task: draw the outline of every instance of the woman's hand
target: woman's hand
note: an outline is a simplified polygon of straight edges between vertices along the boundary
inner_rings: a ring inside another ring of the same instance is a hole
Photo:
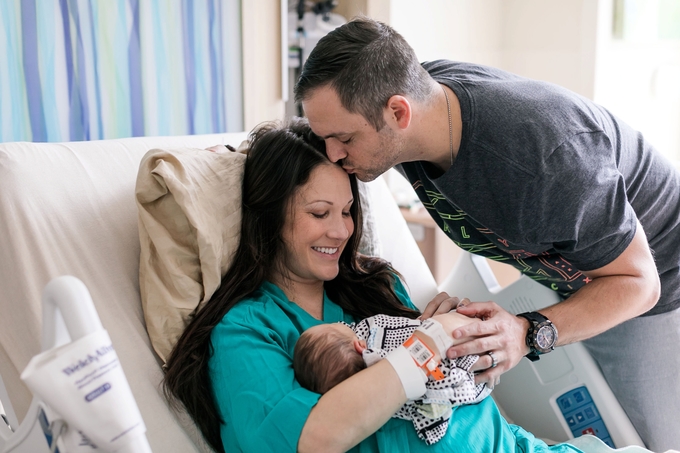
[[[447,313],[455,309],[461,301],[458,297],[451,297],[445,292],[441,292],[430,302],[428,304],[419,319],[424,320],[438,314]]]
[[[526,335],[529,327],[528,321],[513,315],[493,302],[460,303],[456,312],[472,317],[480,318],[483,322],[470,323],[455,330],[452,335],[454,340],[467,337],[472,339],[453,346],[448,351],[447,356],[451,359],[471,354],[478,354],[480,358],[471,369],[475,370],[486,370],[476,375],[475,379],[476,383],[484,382],[491,388],[499,382],[502,374],[517,365],[522,358],[529,353],[529,349],[525,342]]]

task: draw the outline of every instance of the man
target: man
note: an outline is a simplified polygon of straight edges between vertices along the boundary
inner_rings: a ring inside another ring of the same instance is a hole
[[[488,320],[455,330],[454,337],[472,336],[476,339],[449,349],[449,357],[483,353],[487,368],[477,379],[492,384],[525,355],[534,361],[557,346],[584,340],[648,448],[657,451],[680,447],[680,354],[677,350],[680,338],[680,173],[641,136],[602,107],[561,87],[516,76],[490,67],[446,61],[420,63],[406,41],[390,27],[369,19],[355,19],[325,36],[313,50],[296,85],[296,101],[301,102],[313,131],[325,139],[328,157],[364,181],[371,181],[394,165],[407,178],[438,225],[459,247],[512,265],[567,299],[538,312],[514,316],[492,302],[472,303],[458,311]],[[450,301],[428,306],[425,316],[452,308]]]

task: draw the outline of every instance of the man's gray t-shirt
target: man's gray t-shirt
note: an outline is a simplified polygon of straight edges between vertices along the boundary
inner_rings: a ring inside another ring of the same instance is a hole
[[[423,161],[405,163],[396,167],[411,182],[419,197],[442,230],[464,250],[513,265],[526,275],[568,297],[590,280],[581,272],[603,267],[618,257],[631,242],[636,230],[636,217],[640,221],[654,254],[662,286],[660,301],[647,315],[662,313],[680,306],[680,172],[664,158],[636,131],[593,102],[556,85],[527,79],[491,67],[439,60],[422,64],[432,77],[452,89],[459,99],[463,125],[461,144],[454,164],[443,176],[431,165]]]

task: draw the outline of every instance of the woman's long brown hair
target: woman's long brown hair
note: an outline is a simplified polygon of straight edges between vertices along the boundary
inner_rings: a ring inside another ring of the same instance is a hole
[[[224,423],[214,399],[208,364],[213,351],[210,336],[213,329],[234,305],[254,293],[280,264],[284,248],[282,230],[290,201],[296,190],[307,182],[313,169],[320,165],[334,165],[326,158],[324,141],[313,134],[305,120],[296,119],[284,127],[268,124],[260,127],[250,134],[250,146],[244,170],[242,223],[239,247],[235,254],[233,264],[222,279],[220,287],[202,309],[194,315],[168,358],[164,380],[164,390],[167,398],[174,404],[180,402],[191,416],[212,448],[220,453],[224,451],[220,433],[220,423]],[[419,313],[402,305],[393,288],[396,273],[385,260],[360,255],[358,251],[362,220],[361,205],[355,176],[349,175],[354,201],[350,211],[356,228],[349,240],[339,260],[339,274],[335,279],[324,284],[328,296],[346,312],[357,318],[362,318],[380,313],[415,318]]]

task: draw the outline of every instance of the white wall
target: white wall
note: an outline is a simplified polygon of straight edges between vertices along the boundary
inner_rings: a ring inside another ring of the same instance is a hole
[[[260,122],[283,119],[285,107],[282,97],[281,80],[281,39],[280,0],[241,0],[242,12],[243,72],[244,130],[249,131]]]
[[[564,0],[560,1],[528,0],[424,0],[417,2],[406,0],[392,0],[390,22],[412,45],[421,61],[443,58],[492,65],[522,75],[559,84],[579,93],[592,98],[594,89],[595,48],[597,2],[590,0]]]
[[[546,1],[541,0],[512,0],[503,2],[502,47],[502,68],[526,76],[559,84],[592,99],[594,90],[595,44],[597,29],[597,1],[589,0]]]
[[[671,41],[661,42],[652,38],[655,32],[654,24],[648,24],[653,28],[645,33],[633,33],[630,40],[617,40],[612,37],[612,15],[603,12],[612,12],[613,0],[599,0],[601,5],[599,46],[595,82],[595,101],[605,106],[641,132],[664,154],[674,160],[680,160],[680,41]],[[656,2],[649,0],[649,6],[654,6]]]
[[[421,0],[417,1],[405,0],[391,0],[390,23],[412,46],[421,61],[426,61],[444,58],[498,66],[502,65],[502,56],[503,0]]]

